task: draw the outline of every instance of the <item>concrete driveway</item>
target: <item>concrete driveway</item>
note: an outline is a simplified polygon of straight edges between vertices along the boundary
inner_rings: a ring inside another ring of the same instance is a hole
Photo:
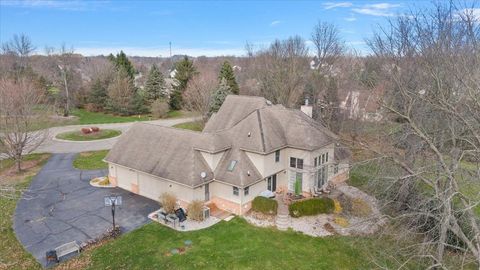
[[[126,123],[100,124],[78,125],[73,125],[50,128],[48,132],[48,138],[33,152],[42,153],[75,153],[87,151],[93,151],[111,149],[112,147],[119,137],[101,140],[91,141],[66,141],[56,140],[55,136],[60,133],[79,130],[83,127],[90,127],[94,126],[99,127],[102,129],[114,129],[122,131],[122,133],[126,132],[135,122],[130,122]],[[164,119],[149,121],[145,121],[148,123],[164,126],[172,126],[180,123],[193,121],[197,118],[192,117],[188,118]]]
[[[33,180],[29,189],[18,202],[14,217],[14,230],[18,239],[24,246],[42,265],[46,267],[45,252],[63,244],[76,240],[79,244],[99,236],[112,226],[111,209],[104,206],[104,196],[114,193],[122,196],[123,204],[116,212],[116,222],[124,231],[130,231],[148,222],[147,214],[159,208],[157,202],[117,188],[97,188],[90,186],[89,180],[98,176],[103,176],[107,175],[107,170],[83,171],[71,167],[76,154],[70,153],[68,154],[54,154]]]

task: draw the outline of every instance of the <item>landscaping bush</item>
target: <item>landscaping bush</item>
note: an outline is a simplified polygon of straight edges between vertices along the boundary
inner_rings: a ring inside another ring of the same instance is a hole
[[[335,208],[334,202],[332,199],[324,197],[325,198],[316,198],[304,200],[292,203],[289,207],[289,212],[292,217],[297,217],[314,215],[321,214],[328,214],[333,212]]]
[[[278,204],[276,200],[267,198],[260,196],[257,197],[256,196],[252,202],[252,210],[266,214],[272,215],[276,215],[277,213]]]
[[[169,110],[169,106],[167,102],[160,99],[156,100],[151,104],[151,111],[152,115],[156,118],[165,118],[168,114]]]
[[[89,128],[82,128],[81,131],[83,134],[89,134],[93,131]]]
[[[160,197],[160,203],[163,208],[163,209],[167,214],[171,214],[175,212],[175,209],[177,200],[176,196],[170,193],[163,193]]]
[[[202,221],[203,219],[203,208],[204,204],[202,201],[198,200],[193,200],[188,206],[188,218],[194,220],[198,221]]]

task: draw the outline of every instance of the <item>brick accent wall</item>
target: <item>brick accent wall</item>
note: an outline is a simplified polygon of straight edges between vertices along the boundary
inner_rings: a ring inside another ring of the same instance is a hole
[[[139,188],[137,184],[132,183],[131,186],[131,192],[135,193],[136,194],[140,193],[139,192]]]
[[[109,181],[113,186],[117,186],[117,182],[116,177],[111,176],[107,176],[109,177]]]
[[[217,197],[213,197],[212,199],[211,197],[211,202],[213,203],[219,208],[226,211],[233,213],[237,215],[241,215],[241,208],[240,204],[235,203],[225,199]]]

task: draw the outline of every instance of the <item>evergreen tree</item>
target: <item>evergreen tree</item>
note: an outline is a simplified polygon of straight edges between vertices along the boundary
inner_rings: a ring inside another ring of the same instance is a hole
[[[92,86],[90,93],[88,97],[88,103],[94,104],[96,110],[104,110],[106,104],[108,99],[108,95],[106,87],[103,85],[100,79],[96,79],[93,85]]]
[[[220,83],[222,79],[225,79],[228,86],[229,86],[231,93],[238,95],[239,93],[239,87],[236,81],[234,72],[232,67],[228,61],[225,61],[222,65],[218,78]]]
[[[232,93],[229,86],[227,81],[223,78],[222,78],[218,87],[214,94],[213,93],[212,100],[210,105],[210,109],[209,113],[210,115],[217,112],[220,108],[228,95]]]
[[[183,104],[183,99],[182,95],[186,88],[189,80],[196,74],[198,73],[194,65],[193,66],[193,61],[189,60],[186,55],[182,60],[178,61],[175,65],[175,69],[176,71],[174,79],[175,79],[177,84],[174,87],[173,91],[170,96],[170,108],[173,110],[177,110],[182,108]]]
[[[134,67],[126,55],[123,51],[119,51],[121,52],[119,53],[115,56],[112,54],[109,55],[108,58],[114,65],[117,70],[123,69],[130,78],[130,79],[134,79],[134,76],[136,72]]]
[[[154,63],[149,72],[147,80],[145,86],[145,100],[150,104],[154,101],[160,98],[165,98],[166,93],[165,92],[165,83],[163,77],[158,68]]]

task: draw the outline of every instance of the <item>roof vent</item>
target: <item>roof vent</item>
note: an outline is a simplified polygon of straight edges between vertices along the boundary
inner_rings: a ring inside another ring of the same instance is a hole
[[[205,179],[207,175],[206,172],[201,172],[200,175],[202,179]]]
[[[251,137],[251,132],[248,132],[247,136],[250,137]]]
[[[247,174],[249,177],[250,175],[250,171],[248,169]]]

